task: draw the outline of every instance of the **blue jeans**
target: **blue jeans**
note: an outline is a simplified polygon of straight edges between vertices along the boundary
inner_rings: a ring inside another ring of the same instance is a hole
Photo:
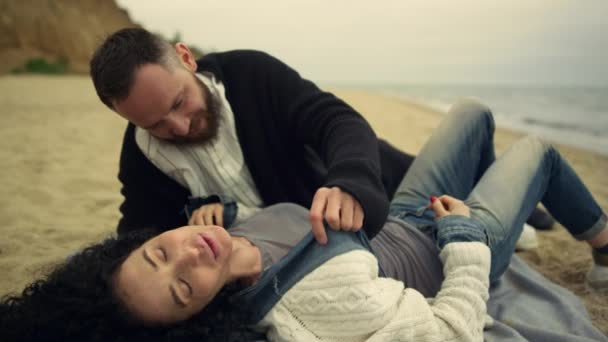
[[[586,187],[568,164],[553,147],[530,136],[517,142],[496,161],[494,152],[493,139],[495,124],[489,108],[472,100],[464,100],[454,106],[418,155],[398,188],[390,207],[390,214],[407,221],[431,236],[435,236],[436,225],[433,211],[427,208],[430,196],[439,196],[445,194],[464,200],[471,210],[471,219],[486,231],[487,241],[492,253],[490,280],[495,282],[507,268],[524,223],[539,202],[578,240],[590,239],[600,232],[606,224],[607,218]]]

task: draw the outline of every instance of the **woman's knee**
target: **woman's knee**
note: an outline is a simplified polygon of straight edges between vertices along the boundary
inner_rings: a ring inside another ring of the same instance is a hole
[[[466,120],[474,122],[486,128],[489,132],[494,133],[495,125],[492,112],[490,108],[479,100],[474,98],[461,98],[450,108],[449,113],[453,115],[457,115],[459,120]]]
[[[550,143],[549,143],[534,135],[527,135],[526,137],[522,139],[525,145],[532,150],[543,154],[555,150],[554,146]]]
[[[533,135],[529,135],[522,139],[518,142],[519,150],[533,157],[536,157],[541,159],[550,158],[554,157],[558,152],[552,144],[542,140],[538,137]]]

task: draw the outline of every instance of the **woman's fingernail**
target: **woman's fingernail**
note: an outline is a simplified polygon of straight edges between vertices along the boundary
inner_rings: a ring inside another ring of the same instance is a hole
[[[434,196],[430,196],[430,200],[432,204],[433,203],[438,199]]]

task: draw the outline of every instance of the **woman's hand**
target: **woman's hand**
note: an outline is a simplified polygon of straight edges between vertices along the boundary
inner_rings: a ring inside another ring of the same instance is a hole
[[[437,198],[431,196],[431,204],[428,206],[434,211],[437,224],[436,244],[441,250],[448,244],[452,242],[473,242],[477,241],[489,245],[489,238],[484,228],[475,220],[470,217],[470,208],[462,201],[448,195],[444,195]],[[448,218],[445,216],[453,216]]]
[[[431,201],[430,208],[434,211],[436,220],[446,216],[451,215],[459,215],[463,216],[470,217],[470,208],[462,201],[447,195],[443,195],[438,197],[431,196]]]
[[[202,206],[193,212],[188,222],[189,225],[215,225],[223,227],[223,211],[224,207],[222,203],[210,203]]]

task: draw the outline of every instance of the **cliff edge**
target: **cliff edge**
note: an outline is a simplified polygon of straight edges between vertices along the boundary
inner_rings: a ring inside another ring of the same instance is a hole
[[[131,21],[127,12],[121,8],[112,0],[1,0],[0,5],[0,74],[8,73],[16,68],[22,67],[28,60],[35,58],[43,58],[49,62],[53,62],[59,59],[67,60],[69,72],[88,73],[88,62],[96,46],[109,34],[123,27],[134,27],[139,26]]]

